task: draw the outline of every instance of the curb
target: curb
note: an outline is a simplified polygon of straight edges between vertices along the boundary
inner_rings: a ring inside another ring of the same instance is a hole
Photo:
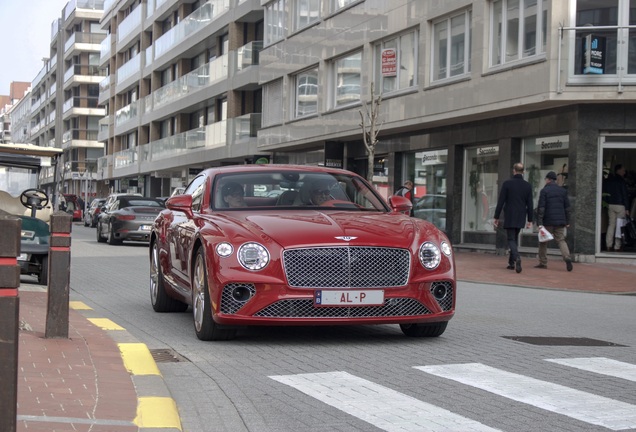
[[[182,432],[181,422],[176,403],[172,398],[163,378],[147,346],[137,340],[126,330],[109,319],[99,317],[91,307],[80,301],[69,301],[69,307],[81,314],[94,325],[102,329],[117,344],[124,367],[130,374],[137,396],[137,405],[136,416],[132,423],[136,425],[141,432],[160,429],[167,432]]]

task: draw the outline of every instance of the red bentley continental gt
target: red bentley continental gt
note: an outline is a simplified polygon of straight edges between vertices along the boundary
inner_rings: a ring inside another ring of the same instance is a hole
[[[344,325],[399,324],[404,335],[416,337],[436,337],[443,333],[454,313],[456,297],[456,277],[451,244],[445,234],[429,222],[408,216],[412,204],[404,197],[392,196],[387,204],[365,179],[349,171],[314,167],[285,165],[243,165],[208,169],[202,172],[188,185],[183,195],[171,197],[154,222],[150,239],[150,299],[156,312],[185,311],[191,304],[196,335],[200,340],[228,340],[234,337],[239,326],[266,325]]]

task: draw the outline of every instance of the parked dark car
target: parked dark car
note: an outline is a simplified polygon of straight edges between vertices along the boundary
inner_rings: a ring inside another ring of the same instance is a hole
[[[153,222],[157,216],[165,207],[163,201],[159,199],[133,195],[118,195],[107,207],[103,207],[98,217],[96,228],[97,232],[96,236],[98,242],[107,242],[112,245],[116,244],[120,244],[124,241],[137,241],[148,242],[149,240]]]
[[[97,219],[102,207],[106,203],[106,198],[95,198],[91,203],[84,216],[84,226],[88,226],[95,227],[97,223]]]
[[[443,333],[455,310],[455,268],[451,245],[446,235],[429,222],[409,217],[411,202],[404,197],[392,196],[387,204],[366,180],[350,171],[293,165],[242,165],[204,170],[192,181],[183,194],[166,200],[166,207],[154,221],[150,249],[150,300],[156,312],[183,312],[191,306],[196,336],[202,340],[225,340],[235,337],[236,326],[255,325],[348,325],[399,324],[403,333],[411,337],[436,337]],[[269,197],[261,191],[285,188],[283,195]]]

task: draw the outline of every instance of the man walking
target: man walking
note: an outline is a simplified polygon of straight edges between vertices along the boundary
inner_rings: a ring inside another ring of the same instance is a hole
[[[615,236],[617,219],[629,216],[629,196],[626,183],[624,179],[625,173],[625,167],[621,164],[616,164],[614,172],[614,176],[608,179],[603,185],[603,191],[604,199],[608,205],[608,224],[606,236],[606,247],[608,251],[621,251],[622,239]]]
[[[556,241],[566,265],[567,271],[572,271],[573,267],[567,242],[565,241],[566,229],[570,224],[571,208],[566,189],[556,184],[557,176],[555,172],[551,171],[546,175],[544,188],[540,192],[537,215],[537,223],[539,228],[543,227],[551,233]],[[538,250],[539,264],[534,267],[539,268],[546,269],[548,264],[547,251],[547,246],[548,242],[540,242]]]
[[[518,273],[522,272],[521,262],[521,258],[518,251],[518,239],[521,229],[525,227],[529,229],[532,225],[533,209],[532,186],[523,179],[524,167],[522,163],[515,163],[513,166],[513,177],[505,181],[502,186],[499,197],[494,216],[494,226],[499,228],[500,222],[499,218],[503,209],[504,212],[504,221],[503,226],[506,231],[508,244],[510,252],[507,269],[514,270]]]

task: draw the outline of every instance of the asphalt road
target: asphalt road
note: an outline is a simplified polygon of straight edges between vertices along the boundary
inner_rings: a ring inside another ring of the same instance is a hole
[[[195,337],[190,313],[156,314],[150,305],[148,289],[148,247],[142,244],[109,245],[96,243],[95,230],[74,223],[72,235],[71,300],[80,300],[126,329],[151,349],[171,350],[179,361],[157,363],[177,404],[185,432],[374,431],[570,431],[636,430],[636,297],[542,290],[519,287],[460,282],[456,315],[442,337],[430,339],[405,338],[398,326],[251,328],[239,331],[236,340],[224,342],[201,342]],[[526,341],[519,337],[542,338]]]

